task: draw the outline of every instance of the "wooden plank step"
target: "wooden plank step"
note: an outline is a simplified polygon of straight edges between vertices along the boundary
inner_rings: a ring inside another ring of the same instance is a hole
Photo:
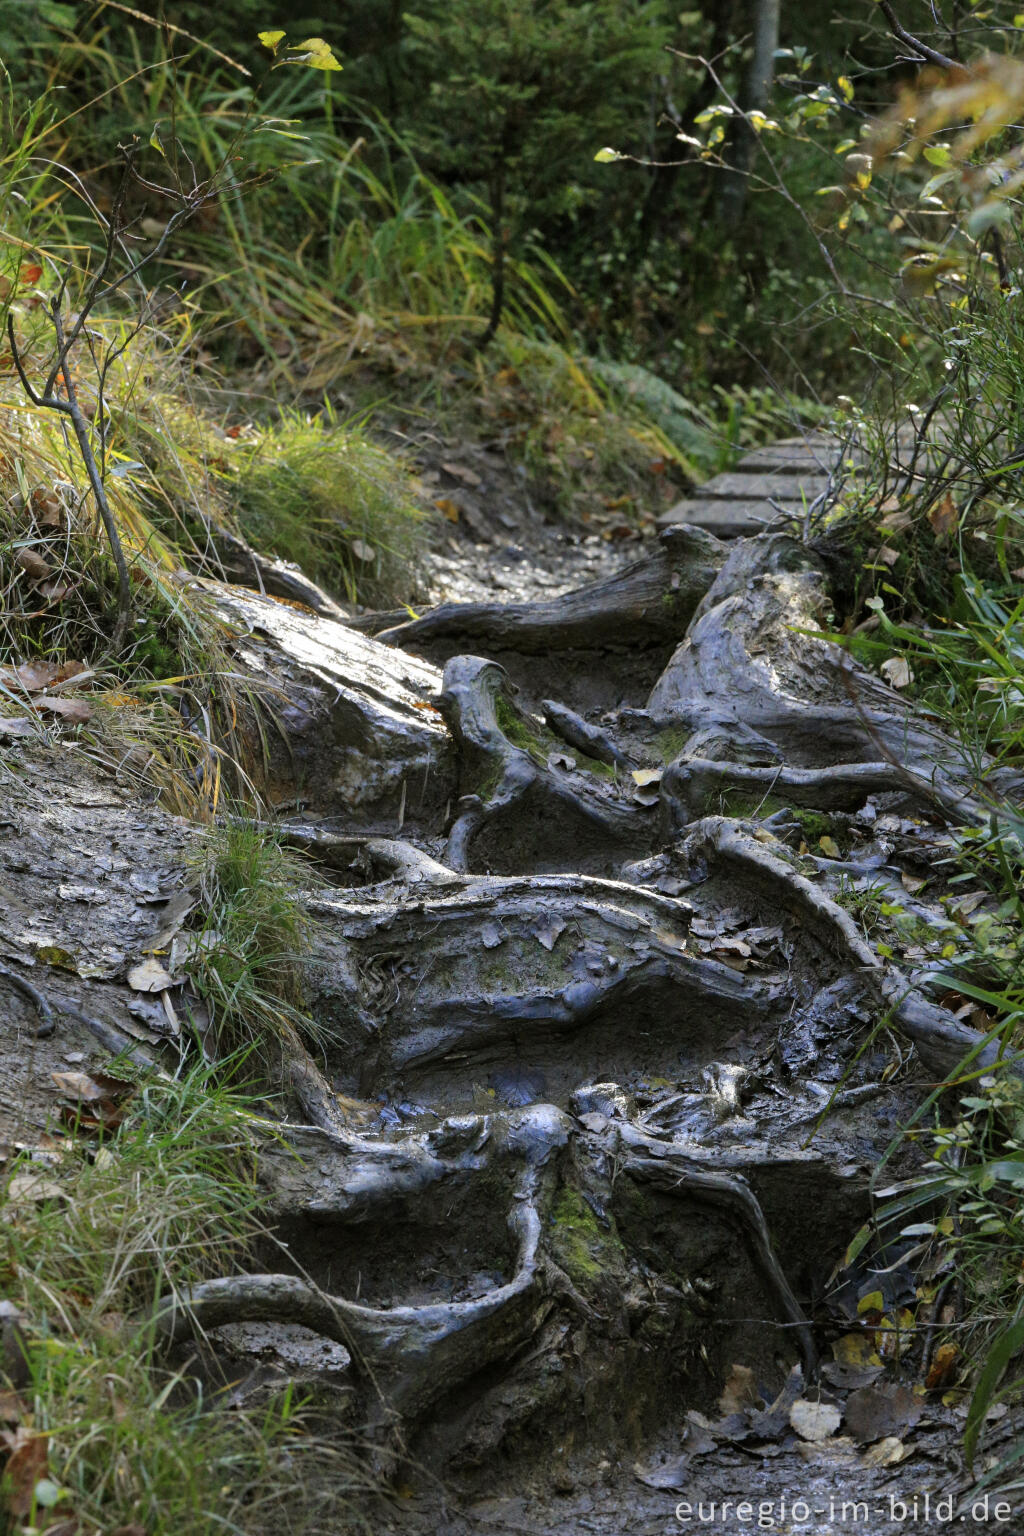
[[[739,471],[779,474],[791,474],[808,472],[826,473],[840,455],[842,444],[840,439],[824,434],[809,434],[805,437],[793,438],[762,446],[747,453],[736,467]],[[858,457],[855,449],[850,457]]]
[[[738,470],[723,473],[700,485],[698,489],[700,498],[766,499],[772,497],[787,502],[802,503],[805,495],[808,502],[828,486],[828,476],[809,473],[797,475],[771,475],[760,472],[744,473]]]
[[[763,499],[745,500],[724,498],[703,500],[694,498],[681,501],[660,516],[656,521],[659,527],[683,524],[699,527],[722,538],[738,537],[759,533],[779,520],[781,515]]]

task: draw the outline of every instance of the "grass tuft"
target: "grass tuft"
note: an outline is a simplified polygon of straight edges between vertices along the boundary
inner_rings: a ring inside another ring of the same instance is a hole
[[[242,817],[211,830],[198,863],[201,925],[193,932],[186,964],[211,1013],[213,1035],[219,1056],[253,1048],[272,1067],[275,1047],[292,1043],[296,1033],[315,1037],[315,1024],[303,1013],[306,967],[316,930],[303,898],[317,878],[308,865],[282,847],[272,832]]]
[[[384,606],[410,598],[427,521],[416,501],[412,476],[395,453],[380,448],[359,426],[339,423],[329,411],[319,417],[289,410],[251,442],[239,445],[232,495],[241,527],[254,545],[298,564],[308,576],[350,600]]]
[[[325,1511],[315,1509],[317,1488],[329,1486],[336,1509],[360,1479],[352,1454],[316,1439],[288,1394],[267,1408],[227,1412],[205,1401],[198,1381],[166,1365],[154,1347],[152,1319],[159,1308],[203,1278],[233,1272],[245,1264],[260,1229],[254,1155],[261,1128],[248,1099],[219,1085],[201,1067],[179,1082],[163,1078],[138,1084],[119,1132],[98,1144],[80,1136],[63,1141],[57,1165],[41,1169],[29,1151],[14,1164],[0,1227],[0,1271],[4,1293],[21,1314],[28,1379],[5,1399],[21,1444],[32,1449],[10,1459],[0,1509],[16,1536],[58,1525],[85,1531],[144,1530],[151,1536],[322,1530]],[[46,1190],[25,1194],[25,1179],[46,1176]]]

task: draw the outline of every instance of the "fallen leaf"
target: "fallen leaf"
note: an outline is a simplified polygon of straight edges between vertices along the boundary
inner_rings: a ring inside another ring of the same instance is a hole
[[[538,1101],[546,1091],[546,1080],[542,1072],[532,1071],[521,1065],[517,1065],[505,1071],[500,1071],[492,1075],[488,1083],[498,1097],[512,1107],[523,1107]]]
[[[130,970],[127,977],[128,985],[134,990],[148,993],[161,991],[176,984],[171,975],[159,961],[152,957],[148,957]]]
[[[638,787],[643,788],[659,784],[665,771],[661,768],[643,768],[632,770],[631,776]]]
[[[558,939],[566,927],[566,923],[553,914],[544,914],[535,921],[530,930],[537,939],[546,950],[552,951]]]
[[[357,560],[365,564],[373,564],[376,559],[376,551],[368,542],[359,538],[352,538],[348,546]]]
[[[30,1173],[24,1173],[13,1176],[6,1188],[6,1202],[9,1207],[25,1206],[56,1198],[65,1199],[67,1195],[65,1190],[53,1180],[48,1180],[41,1175]]]
[[[32,661],[0,669],[0,682],[8,686],[17,686],[30,693],[39,692],[84,674],[87,670],[83,662],[71,661],[58,664],[45,661]]]
[[[958,511],[951,495],[948,491],[944,498],[933,506],[928,513],[928,520],[938,541],[947,537],[956,529],[958,522]]]
[[[442,498],[435,501],[434,505],[444,516],[448,520],[453,523],[458,523],[460,516],[460,508],[456,503],[447,498]]]
[[[783,1388],[774,1401],[765,1410],[749,1410],[748,1417],[752,1431],[758,1438],[773,1440],[784,1434],[789,1426],[789,1413],[794,1403],[800,1398],[803,1388],[803,1372],[800,1365],[794,1365],[791,1369]]]
[[[186,889],[176,893],[169,899],[161,917],[161,927],[145,947],[143,954],[150,954],[164,950],[170,945],[185,919],[195,907],[198,899],[196,893]]]
[[[733,1363],[718,1400],[719,1411],[726,1416],[739,1412],[748,1407],[760,1408],[764,1403],[755,1385],[754,1371],[741,1363]]]
[[[11,1389],[0,1389],[0,1423],[15,1424],[26,1418],[30,1410],[28,1405],[17,1392]]]
[[[36,948],[36,957],[42,962],[55,968],[66,970],[74,974],[78,975],[78,966],[76,958],[73,954],[60,946],[54,945],[44,945]]]
[[[873,1333],[868,1332],[846,1334],[832,1343],[832,1350],[835,1361],[841,1365],[848,1367],[881,1367],[883,1363],[875,1348]]]
[[[21,266],[19,270],[19,282],[26,285],[36,284],[41,278],[43,269],[41,265],[34,263],[26,263]]]
[[[0,736],[15,737],[25,737],[35,735],[39,727],[29,717],[0,717]]]
[[[846,1425],[848,1433],[855,1439],[863,1443],[878,1441],[901,1433],[913,1427],[922,1415],[923,1403],[910,1389],[898,1384],[878,1383],[858,1389],[851,1394],[846,1403]]]
[[[135,1085],[130,1081],[99,1071],[93,1073],[56,1071],[51,1073],[51,1078],[64,1096],[78,1102],[92,1103],[104,1100],[120,1100],[134,1093]]]
[[[64,1096],[80,1102],[94,1102],[103,1098],[104,1090],[85,1072],[51,1072],[51,1078]]]
[[[910,686],[914,680],[914,674],[908,662],[903,657],[891,657],[882,663],[880,669],[881,676],[892,687],[898,690]]]
[[[842,1419],[842,1410],[831,1404],[799,1397],[792,1405],[789,1414],[789,1421],[792,1427],[802,1439],[816,1443],[827,1439],[834,1435]]]
[[[481,476],[467,467],[453,463],[442,461],[441,467],[446,473],[472,487],[478,487],[483,483]]]
[[[819,839],[819,847],[826,857],[833,859],[839,859],[842,857],[840,849],[832,837],[826,834]]]
[[[870,1447],[863,1455],[861,1464],[866,1467],[878,1467],[894,1465],[904,1461],[911,1453],[911,1448],[907,1446],[896,1437],[888,1436]]]
[[[33,580],[43,580],[53,575],[53,569],[48,562],[33,549],[25,547],[18,550],[14,558],[14,563]]]
[[[912,876],[904,871],[901,875],[901,882],[905,890],[910,894],[915,894],[922,890],[927,883],[927,878]]]
[[[39,589],[40,593],[48,602],[53,603],[59,602],[76,590],[77,584],[69,582],[44,582]]]
[[[678,1489],[685,1486],[689,1477],[689,1456],[679,1455],[645,1468],[639,1463],[635,1463],[633,1468],[634,1474],[644,1485],[657,1489]]]
[[[28,1516],[32,1511],[35,1500],[35,1486],[48,1470],[48,1435],[30,1431],[20,1424],[14,1432],[4,1431],[2,1437],[10,1452],[4,1471],[4,1479],[7,1486],[5,1502],[6,1512],[19,1518]]]
[[[940,1391],[950,1386],[956,1371],[959,1352],[957,1346],[952,1343],[945,1343],[936,1348],[925,1382],[928,1391]]]
[[[58,715],[58,716],[73,723],[84,723],[92,717],[93,711],[92,705],[85,699],[71,699],[46,695],[37,695],[32,702],[35,709]]]

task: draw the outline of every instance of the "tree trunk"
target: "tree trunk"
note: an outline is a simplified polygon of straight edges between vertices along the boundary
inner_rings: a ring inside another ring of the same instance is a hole
[[[775,55],[779,42],[781,0],[753,0],[753,53],[745,90],[740,102],[743,112],[766,111],[770,103],[775,74]],[[724,172],[719,199],[719,221],[728,228],[734,229],[741,225],[746,212],[749,178],[756,157],[757,135],[746,120],[735,123],[728,156],[729,168]]]

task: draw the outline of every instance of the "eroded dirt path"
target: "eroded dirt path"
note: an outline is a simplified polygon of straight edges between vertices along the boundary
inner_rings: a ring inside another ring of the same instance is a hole
[[[869,1182],[901,1124],[978,1037],[916,978],[946,930],[927,887],[951,849],[951,826],[975,813],[977,790],[954,749],[892,692],[811,634],[828,623],[828,591],[821,563],[798,539],[779,531],[728,543],[682,525],[567,596],[525,579],[509,600],[451,603],[404,624],[387,615],[352,628],[266,599],[208,585],[234,635],[237,663],[284,692],[287,741],[272,769],[277,823],[328,880],[310,899],[320,924],[310,1006],[329,1043],[284,1062],[293,1112],[261,1157],[268,1216],[277,1232],[262,1274],[225,1276],[196,1288],[191,1308],[210,1339],[201,1368],[245,1396],[295,1378],[346,1425],[368,1426],[375,1458],[403,1492],[367,1514],[374,1529],[416,1532],[659,1533],[695,1528],[867,1533],[944,1528],[934,1501],[964,1492],[956,1407],[915,1389],[931,1320],[901,1248],[867,1252],[843,1271],[843,1249],[869,1212]],[[36,1041],[32,1001],[2,978],[11,1077],[4,1133],[14,1142],[45,1115],[53,1063],[103,1060],[121,1039],[170,1063],[181,1045],[167,1021],[189,996],[183,978],[168,989],[172,1010],[126,986],[127,971],[185,902],[190,825],[132,802],[130,790],[73,745],[12,744],[5,761],[3,964],[78,1002],[52,1037]],[[883,959],[850,911],[850,892],[867,882],[898,889],[917,922],[917,956]],[[164,1318],[169,1344],[195,1359],[191,1319]],[[857,1302],[881,1288],[885,1312],[865,1323]],[[904,1151],[888,1167],[894,1181],[911,1166]]]

